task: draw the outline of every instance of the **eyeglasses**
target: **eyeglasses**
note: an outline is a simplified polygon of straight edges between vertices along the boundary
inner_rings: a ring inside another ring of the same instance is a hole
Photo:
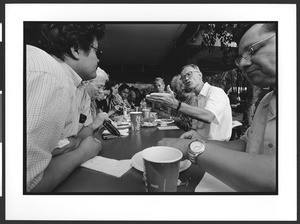
[[[104,52],[95,47],[91,45],[90,47],[95,50],[96,55],[99,60],[102,54]]]
[[[193,76],[194,72],[198,72],[196,71],[191,71],[185,74],[186,75],[181,75],[180,80],[183,81],[186,79],[187,76],[189,79]]]
[[[262,47],[262,43],[263,43],[268,40],[276,36],[277,35],[274,35],[272,36],[257,42],[253,44],[246,47],[242,55],[236,58],[235,63],[237,66],[238,67],[240,68],[240,62],[243,57],[245,60],[249,60],[256,52],[256,51]]]

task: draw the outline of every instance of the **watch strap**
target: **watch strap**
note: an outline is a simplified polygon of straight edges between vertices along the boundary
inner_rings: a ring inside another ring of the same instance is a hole
[[[178,101],[178,104],[176,109],[177,113],[181,107],[182,102],[180,101]]]

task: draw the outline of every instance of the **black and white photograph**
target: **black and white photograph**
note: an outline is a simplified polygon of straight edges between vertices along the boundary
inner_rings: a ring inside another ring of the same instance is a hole
[[[24,5],[6,5],[5,44],[6,49],[5,80],[5,94],[7,102],[15,102],[6,106],[5,120],[11,124],[19,124],[18,128],[5,128],[6,166],[5,173],[6,217],[11,220],[175,220],[292,220],[298,216],[293,208],[281,215],[282,207],[297,201],[295,195],[297,186],[296,171],[297,155],[296,138],[296,123],[287,118],[296,119],[296,105],[292,103],[296,94],[296,5],[256,4],[225,5],[187,4],[37,4]],[[45,210],[55,206],[57,214],[53,215],[35,212],[42,201]],[[201,213],[187,213],[181,204],[188,206],[199,206]],[[100,214],[86,208],[84,214],[77,206],[96,207]],[[289,18],[278,17],[278,12],[289,14]],[[257,17],[244,13],[252,10],[257,12]],[[256,214],[250,212],[253,207],[257,207]],[[290,94],[290,99],[283,98],[283,94]],[[235,213],[230,209],[235,204]],[[285,145],[287,138],[292,140]],[[287,63],[287,54],[291,60]],[[168,9],[170,13],[163,14]]]
[[[276,46],[277,22],[253,23],[208,22],[204,23],[88,23],[25,23],[24,33],[26,48],[26,131],[26,192],[62,193],[103,192],[163,193],[178,192],[240,192],[277,193],[277,115],[277,73]]]

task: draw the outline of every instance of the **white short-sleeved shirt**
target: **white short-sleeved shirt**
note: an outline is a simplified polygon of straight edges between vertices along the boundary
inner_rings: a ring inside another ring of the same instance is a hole
[[[78,74],[64,62],[51,56],[41,49],[28,45],[26,47],[26,108],[27,130],[27,191],[31,190],[39,183],[42,178],[44,171],[49,164],[52,158],[52,152],[60,140],[77,134],[79,127],[79,116],[81,108],[82,98],[84,94],[84,88],[80,88],[82,81]]]
[[[193,119],[193,129],[197,131],[201,136],[209,140],[229,141],[232,131],[232,114],[229,99],[225,92],[220,88],[212,86],[207,83],[205,83],[200,93],[196,97],[196,105],[201,108],[205,109],[211,112],[215,115],[215,119],[209,124]]]
[[[240,139],[246,142],[247,146],[246,147],[246,152],[250,153],[265,154],[272,154],[276,155],[276,124],[277,120],[276,109],[276,96],[273,91],[265,96],[260,103],[257,108],[253,119],[251,125]]]

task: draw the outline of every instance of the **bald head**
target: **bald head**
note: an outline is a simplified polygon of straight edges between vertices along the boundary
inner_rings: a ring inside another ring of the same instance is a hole
[[[261,88],[270,87],[276,88],[276,83],[277,79],[276,74],[276,24],[266,23],[268,24],[256,24],[249,28],[240,40],[238,52],[239,56],[237,64],[242,71],[246,78],[254,85],[261,87]]]

